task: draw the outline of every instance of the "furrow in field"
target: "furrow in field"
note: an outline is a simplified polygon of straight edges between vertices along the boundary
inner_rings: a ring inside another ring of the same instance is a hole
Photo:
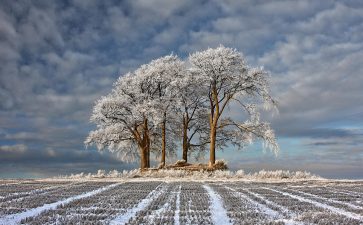
[[[72,196],[77,195],[94,190],[110,183],[106,182],[86,182],[84,183],[74,184],[68,185],[64,187],[57,188],[53,190],[38,194],[31,195],[19,198],[8,202],[4,202],[0,203],[0,216],[14,214],[26,211],[32,208],[36,208],[41,206],[45,204],[49,204],[55,202],[68,198]]]
[[[355,184],[343,185],[332,185],[332,188],[336,190],[347,192],[349,193],[358,195],[362,197],[363,195],[363,185],[360,183],[353,183]]]
[[[129,220],[136,216],[137,213],[143,210],[147,207],[155,200],[161,195],[166,192],[167,188],[167,186],[165,185],[161,188],[157,188],[151,192],[150,192],[148,196],[142,200],[139,204],[122,214],[117,216],[112,220],[111,219],[110,224],[124,224],[128,222],[129,222]],[[137,219],[137,218],[138,217],[134,218]]]
[[[353,204],[363,208],[363,194],[362,194],[355,192],[348,191],[343,189],[344,190],[341,190],[329,187],[330,188],[330,192],[344,196],[343,198],[347,198],[352,199],[349,201]]]
[[[335,193],[339,193],[349,196],[357,196],[361,198],[363,197],[363,193],[353,191],[342,189],[340,189],[332,187],[328,187],[326,188],[330,189],[331,192]]]
[[[27,200],[37,195],[44,194],[50,194],[51,191],[56,190],[60,190],[61,188],[65,188],[69,187],[73,185],[77,185],[82,183],[83,182],[79,182],[71,183],[67,182],[66,184],[62,184],[58,185],[50,184],[53,186],[48,186],[48,185],[44,187],[36,187],[36,189],[29,191],[21,192],[17,192],[9,194],[3,197],[0,202],[0,206],[3,205],[8,205],[15,201],[18,202],[23,200]]]
[[[305,191],[284,188],[283,190],[290,193],[295,194],[295,193],[308,199],[309,199],[323,203],[325,203],[333,206],[334,207],[340,208],[344,208],[344,210],[359,214],[363,214],[363,207],[352,204],[348,202],[344,202],[340,201],[330,198],[328,198],[316,195],[316,194],[309,193]]]
[[[227,186],[217,185],[213,185],[209,185],[215,190],[222,199],[225,208],[228,216],[233,224],[282,224],[282,222],[274,222],[277,218],[276,216],[278,213],[260,204],[249,198],[235,189]]]
[[[177,193],[176,194],[176,208],[174,216],[174,223],[175,225],[179,225],[180,224],[180,220],[179,217],[180,219],[179,213],[180,215],[180,197],[181,189],[181,185],[179,185],[179,188]]]
[[[118,182],[117,184],[113,184],[94,190],[90,192],[84,193],[80,195],[75,196],[56,202],[50,204],[46,204],[42,206],[28,210],[24,212],[16,214],[8,215],[4,217],[0,218],[0,224],[6,224],[10,225],[19,223],[23,220],[29,217],[34,217],[38,215],[47,210],[55,209],[57,207],[61,205],[67,204],[71,202],[79,199],[86,198],[99,193],[105,191],[118,185],[120,185]]]
[[[214,224],[218,225],[219,224],[224,224],[226,225],[231,224],[230,221],[229,217],[227,216],[227,212],[223,205],[221,198],[211,187],[207,185],[203,185],[203,186],[207,191],[210,198],[210,206],[212,217]]]
[[[100,192],[93,192],[112,184],[108,182],[88,181],[79,184],[69,181],[62,183],[58,181],[28,181],[17,185],[5,185],[0,188],[0,192],[9,197],[15,198],[7,203],[1,205],[2,197],[0,201],[0,224],[9,224],[24,223],[29,225],[50,224],[108,224],[112,221],[116,224],[127,224],[131,225],[142,224],[225,224],[229,223],[238,224],[268,224],[272,225],[293,224],[340,224],[359,225],[363,224],[363,218],[361,196],[353,191],[359,192],[362,187],[362,182],[347,183],[343,182],[279,182],[274,183],[240,182],[185,182],[133,181],[113,186]],[[124,217],[118,221],[114,220],[117,216]],[[6,214],[1,217],[2,212]]]
[[[175,224],[176,211],[177,203],[177,197],[180,193],[180,185],[174,183],[172,184],[167,184],[167,189],[151,202],[148,206],[141,210],[137,212],[133,218],[128,221],[128,224]]]
[[[339,202],[344,205],[346,205],[352,208],[357,209],[363,209],[363,205],[361,204],[363,196],[359,194],[354,192],[345,192],[338,189],[333,188],[329,186],[305,186],[307,187],[301,186],[289,186],[290,189],[295,190],[301,191],[306,193],[315,195],[323,198],[330,199],[334,201],[338,201],[335,203],[339,204]]]
[[[251,198],[250,198],[246,195],[235,189],[230,187],[225,187],[236,194],[240,197],[246,200],[256,207],[260,211],[267,215],[269,218],[276,219],[280,217],[280,213],[268,207],[267,206],[256,201]]]
[[[211,213],[209,207],[209,197],[207,191],[203,187],[201,183],[197,182],[187,182],[182,184],[181,189],[180,195],[180,199],[179,224],[212,224],[212,220]]]
[[[20,196],[38,190],[49,188],[51,188],[55,186],[59,186],[69,184],[72,182],[41,182],[35,181],[33,182],[29,182],[10,184],[0,186],[0,195],[1,199],[7,200],[12,198],[13,197]]]
[[[31,225],[46,224],[109,224],[112,219],[119,215],[123,215],[134,208],[153,191],[159,191],[163,187],[161,182],[128,182],[92,196],[76,200],[64,205],[59,206],[55,209],[44,212],[38,216],[24,221],[26,223]]]
[[[287,208],[277,204],[276,203],[269,200],[261,195],[257,193],[252,191],[254,189],[242,189],[250,195],[255,197],[255,198],[260,200],[262,204],[264,204],[268,206],[272,209],[276,209],[276,211],[278,211],[284,214],[285,215],[291,216],[295,216],[294,213],[290,212]]]
[[[325,209],[340,215],[342,215],[349,218],[360,221],[363,221],[363,217],[362,216],[355,213],[349,212],[332,206],[319,202],[296,195],[289,193],[277,190],[272,188],[266,187],[264,187],[265,189],[287,196],[291,198],[296,199],[301,202],[304,202],[309,203],[317,207]]]
[[[110,220],[105,220],[101,223],[120,224],[200,224],[211,224],[211,214],[209,210],[208,198],[208,194],[200,183],[189,183],[185,184],[177,183],[163,183],[163,185],[157,190],[144,197],[138,204],[119,214],[119,216],[113,216],[114,219]]]
[[[358,220],[348,218],[338,214],[335,214],[328,210],[314,205],[308,202],[302,202],[297,199],[266,189],[266,187],[275,189],[279,187],[286,187],[287,185],[283,183],[279,184],[275,184],[273,187],[269,184],[255,184],[251,189],[265,198],[275,203],[288,209],[291,213],[291,220],[300,222],[304,224],[321,224],[322,221],[329,223],[333,222],[339,224],[349,224],[351,225],[356,224],[360,224]],[[284,220],[282,220],[286,223],[291,223]],[[270,207],[275,209],[274,207],[270,206]],[[283,212],[282,214],[286,216]],[[289,216],[286,217],[289,218]]]

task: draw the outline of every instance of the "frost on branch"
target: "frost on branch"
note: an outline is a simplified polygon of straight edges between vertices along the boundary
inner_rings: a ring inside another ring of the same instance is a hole
[[[208,164],[212,167],[216,163],[215,150],[231,145],[242,148],[258,139],[264,142],[263,146],[270,149],[277,155],[278,147],[274,133],[269,124],[261,120],[259,110],[263,108],[267,111],[277,104],[270,95],[269,82],[269,73],[262,68],[255,68],[248,66],[243,57],[237,50],[220,46],[220,47],[190,54],[187,64],[172,54],[156,59],[147,64],[141,66],[134,71],[121,76],[115,83],[112,92],[97,101],[90,120],[97,125],[97,129],[91,132],[85,141],[86,145],[94,144],[100,150],[107,148],[111,151],[117,153],[122,160],[131,161],[140,158],[141,168],[148,168],[150,164],[150,154],[152,153],[159,158],[161,167],[166,166],[166,157],[173,156],[181,143],[182,159],[188,162],[188,156],[192,154],[199,156],[203,155],[209,146],[210,159]],[[233,109],[238,108],[238,116],[227,113],[233,103]]]
[[[247,65],[243,57],[237,50],[221,46],[214,49],[210,49],[192,54],[189,59],[193,73],[199,75],[207,91],[209,123],[210,131],[210,165],[215,164],[215,149],[227,146],[227,143],[232,143],[240,148],[258,138],[264,141],[264,146],[268,147],[277,154],[278,148],[277,143],[273,132],[268,123],[260,122],[260,115],[256,105],[264,104],[266,110],[276,103],[269,94],[268,78],[269,74],[261,68],[252,68]],[[239,106],[246,114],[245,121],[238,121],[234,118],[228,116],[225,112],[232,102]]]
[[[106,147],[111,151],[118,153],[122,160],[134,160],[139,156],[141,159],[141,168],[146,168],[150,166],[150,152],[153,151],[158,155],[162,147],[162,159],[165,163],[166,149],[169,149],[168,153],[172,154],[175,148],[175,139],[173,133],[169,132],[174,118],[171,112],[176,96],[176,89],[171,86],[172,81],[182,74],[183,64],[175,55],[170,55],[159,59],[154,60],[148,64],[143,65],[138,69],[121,77],[117,80],[111,93],[97,101],[91,117],[91,121],[97,124],[97,130],[91,132],[85,142],[87,144],[95,144],[100,151]],[[169,133],[167,140],[165,133]]]

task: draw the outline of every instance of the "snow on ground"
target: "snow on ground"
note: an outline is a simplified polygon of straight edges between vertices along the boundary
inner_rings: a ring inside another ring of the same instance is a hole
[[[177,198],[177,195],[180,194],[176,189],[180,189],[180,186],[170,186],[170,188],[158,196],[158,199],[155,199],[154,203],[158,202],[158,206],[156,210],[151,210],[151,212],[147,219],[152,224],[160,224],[163,219],[169,220],[168,219],[164,217],[168,217],[168,213],[174,211],[173,208]],[[178,221],[179,223],[179,219],[175,219],[175,215],[179,216],[179,212],[175,209],[175,214],[173,218],[173,221]],[[149,210],[155,206],[149,204],[147,208],[143,208]],[[162,203],[159,203],[158,200],[162,201]],[[141,213],[142,210],[137,211]]]
[[[34,180],[30,186],[23,183],[0,186],[0,193],[4,196],[15,196],[19,193],[31,193],[30,200],[17,205],[15,198],[11,206],[6,204],[6,199],[0,198],[0,225],[17,224],[22,223],[31,224],[76,224],[83,223],[92,224],[96,223],[103,224],[166,224],[240,224],[244,223],[253,224],[343,224],[356,225],[363,224],[363,206],[362,202],[363,190],[363,181],[305,180],[301,181],[281,180],[277,182],[261,182],[228,180],[224,179],[209,181],[201,180],[177,182],[173,179],[163,178],[167,181],[152,181],[139,179],[118,179],[117,183],[109,183],[104,181],[115,181],[115,179],[103,178],[93,179],[82,182],[82,190],[71,192],[72,189],[79,189],[80,185],[74,183],[74,179],[69,180],[68,190],[57,186],[61,183]],[[48,192],[34,191],[34,187],[40,190],[48,187],[53,184],[52,195],[58,192],[69,193],[65,198],[50,196],[52,198],[45,198]],[[39,199],[40,204],[32,204]]]
[[[242,170],[235,171],[223,170],[217,170],[213,172],[207,171],[202,170],[198,171],[176,170],[166,169],[143,171],[143,172],[137,169],[133,170],[125,170],[121,172],[116,170],[114,170],[107,172],[103,170],[98,170],[98,172],[94,174],[88,173],[89,174],[81,173],[77,174],[73,174],[69,176],[60,176],[55,178],[60,179],[73,179],[78,180],[82,179],[103,178],[122,178],[120,179],[139,178],[144,180],[147,179],[161,179],[165,180],[165,178],[176,181],[181,179],[194,181],[195,180],[211,180],[215,179],[222,180],[229,180],[233,179],[238,180],[244,179],[245,180],[254,180],[252,181],[260,180],[264,181],[269,180],[275,180],[279,181],[284,180],[323,180],[323,178],[306,171],[292,171],[284,170],[268,171],[262,170],[258,172],[252,173],[246,173]]]
[[[322,203],[309,199],[299,196],[284,192],[270,188],[265,187],[265,189],[273,191],[281,194],[298,200],[302,202],[305,202],[310,203],[317,206],[331,211],[335,213],[343,215],[350,218],[363,221],[363,216],[337,208],[326,204]]]
[[[160,195],[167,190],[167,186],[163,186],[160,188],[159,186],[154,190],[144,199],[135,207],[131,209],[124,214],[116,216],[113,220],[110,221],[110,224],[124,224],[130,220],[130,219],[136,215],[136,213],[144,209],[154,200]]]
[[[289,210],[287,208],[277,204],[271,201],[270,201],[259,194],[258,194],[247,189],[245,189],[246,192],[259,199],[260,199],[269,205],[274,206],[276,208],[280,209],[283,213],[290,214]],[[281,215],[279,215],[277,216],[281,217]],[[270,214],[271,216],[271,213]]]
[[[180,224],[179,220],[180,208],[180,197],[181,189],[181,185],[179,185],[179,188],[177,193],[176,194],[176,208],[174,217],[174,221],[175,225],[179,225]]]
[[[51,183],[44,185],[39,186],[32,184],[29,185],[27,184],[22,185],[22,186],[26,185],[29,186],[30,190],[16,192],[16,188],[14,188],[14,185],[10,185],[9,189],[10,188],[15,191],[9,193],[5,196],[0,196],[0,198],[5,199],[8,201],[5,203],[10,203],[14,201],[19,201],[33,195],[39,194],[44,193],[42,194],[48,193],[53,190],[58,189],[62,187],[71,187],[69,186],[79,183],[83,183],[81,182],[64,182],[60,184],[56,183]],[[19,186],[21,186],[20,185],[16,185]]]
[[[216,224],[222,224],[226,225],[231,224],[227,215],[227,213],[224,207],[223,206],[222,200],[219,195],[214,192],[212,188],[207,185],[203,185],[203,186],[207,191],[210,197],[210,201],[211,205],[210,205],[212,216],[213,222]]]
[[[75,196],[56,202],[50,204],[46,204],[42,206],[25,211],[20,213],[8,215],[9,216],[1,217],[0,220],[0,224],[8,224],[6,225],[16,224],[20,223],[20,221],[28,217],[34,217],[47,210],[54,209],[60,205],[64,205],[71,202],[79,199],[86,198],[99,193],[110,189],[116,186],[120,185],[120,183],[115,183],[117,184],[112,184],[93,191],[79,195]]]
[[[330,187],[328,188],[332,190],[336,193],[342,193],[348,195],[357,195],[362,197],[363,195],[363,193],[355,192],[356,191],[345,190],[343,191],[336,188]]]
[[[246,200],[259,209],[259,211],[261,211],[271,218],[271,219],[275,219],[279,217],[280,217],[279,213],[274,210],[270,208],[265,205],[261,204],[256,201],[255,201],[247,196],[237,191],[237,190],[230,187],[225,187],[228,189],[235,195],[237,195],[241,198],[245,199]]]
[[[335,203],[345,205],[351,208],[356,209],[363,209],[363,207],[357,206],[353,204],[345,202],[339,201],[336,200],[323,197],[305,192],[297,190],[289,190],[297,193],[298,193],[318,199],[325,201],[332,202],[330,203]],[[289,189],[285,189],[283,190],[287,190]]]
[[[300,225],[304,223],[297,221],[293,219],[290,218],[292,217],[296,217],[296,213],[294,213],[290,211],[285,207],[277,204],[271,201],[259,194],[251,191],[251,190],[245,188],[244,191],[259,200],[265,203],[266,204],[262,204],[237,191],[237,190],[227,186],[225,186],[226,188],[230,190],[236,195],[238,195],[243,198],[250,202],[253,205],[260,211],[264,213],[269,217],[276,222],[281,222],[285,224],[292,225]],[[279,213],[278,211],[268,208],[272,206],[278,209],[283,213]]]

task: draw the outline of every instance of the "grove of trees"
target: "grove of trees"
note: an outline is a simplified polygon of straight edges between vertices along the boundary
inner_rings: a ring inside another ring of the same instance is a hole
[[[260,109],[269,109],[275,105],[269,90],[269,74],[263,68],[254,68],[247,65],[241,53],[234,49],[222,46],[193,53],[184,61],[173,54],[159,58],[139,67],[134,71],[121,76],[115,83],[112,92],[98,100],[94,107],[91,119],[97,126],[96,130],[90,132],[85,141],[86,145],[95,144],[100,151],[106,148],[117,153],[123,161],[133,161],[140,158],[140,169],[150,168],[150,153],[160,156],[160,167],[165,166],[167,156],[175,155],[177,149],[181,149],[183,160],[187,161],[190,154],[203,155],[209,149],[209,166],[213,167],[216,160],[216,149],[222,149],[230,145],[242,148],[251,143],[256,139],[261,139],[267,147],[276,153],[278,148],[274,133],[269,124],[260,120]],[[228,112],[228,108],[234,108]]]

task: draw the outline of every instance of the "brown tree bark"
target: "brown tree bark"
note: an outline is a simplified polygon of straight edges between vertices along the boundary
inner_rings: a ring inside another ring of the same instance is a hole
[[[148,158],[147,151],[148,151],[146,146],[141,146],[139,147],[140,151],[140,169],[142,170],[148,168],[149,168],[148,161],[147,156]]]
[[[161,164],[164,168],[165,164],[166,158],[166,117],[165,119],[166,115],[164,112],[164,119],[162,123],[162,151],[161,160]]]
[[[148,120],[146,119],[144,119],[143,130],[144,128],[144,133],[143,137],[145,142],[146,148],[145,147],[146,160],[147,168],[150,168],[150,139],[148,125]]]
[[[215,156],[216,140],[216,136],[218,127],[218,123],[219,119],[228,103],[233,96],[233,94],[229,94],[224,96],[221,100],[219,99],[218,98],[218,93],[215,85],[213,85],[212,88],[210,99],[211,109],[209,117],[210,123],[210,157],[209,166],[212,167],[215,163]]]
[[[209,166],[212,167],[215,163],[215,147],[216,139],[217,127],[219,116],[219,104],[216,84],[215,81],[211,88],[210,104],[211,106],[209,118],[210,124],[210,155]]]
[[[146,157],[147,168],[150,168],[150,148],[147,148],[146,152],[146,156],[147,158]]]
[[[188,120],[187,116],[183,116],[183,138],[182,149],[183,147],[182,152],[183,150],[182,154],[183,160],[185,160],[186,163],[188,159],[187,153],[188,155],[188,147],[189,149],[188,142]]]
[[[140,153],[140,169],[142,169],[142,170],[150,167],[150,140],[148,128],[148,123],[147,119],[144,119],[142,126],[141,124],[142,131],[142,135],[140,135],[138,128],[139,126],[135,124],[135,127],[133,132],[134,136],[137,141],[139,147]]]
[[[212,167],[215,163],[215,151],[216,135],[216,129],[215,127],[211,127],[210,136],[210,155],[209,166]]]

